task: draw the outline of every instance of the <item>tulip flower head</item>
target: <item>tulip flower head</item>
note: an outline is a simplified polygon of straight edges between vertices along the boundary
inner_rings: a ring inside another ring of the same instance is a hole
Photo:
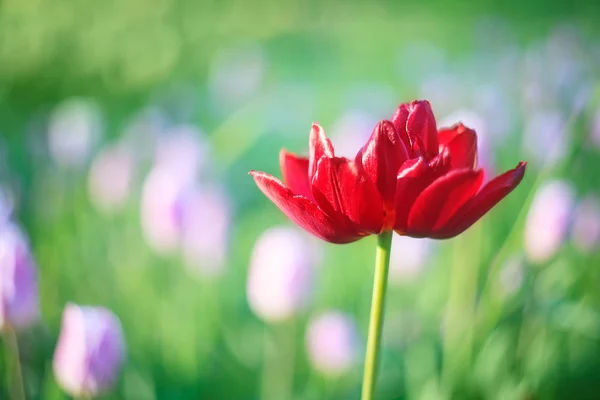
[[[79,306],[72,304],[68,304],[63,313],[61,330],[53,361],[54,372],[57,380],[64,390],[73,396],[94,396],[110,389],[119,375],[125,356],[125,345],[121,325],[117,317],[110,311],[102,307]]]
[[[27,242],[24,236],[14,225],[8,223],[0,228],[0,330],[9,327],[15,329],[26,327],[36,321],[39,315],[39,300],[36,268]]]
[[[523,178],[526,164],[522,162],[512,169],[483,185],[484,171],[477,168],[477,134],[460,123],[449,128],[439,129],[428,101],[415,101],[408,104],[401,104],[391,118],[378,123],[369,139],[353,159],[336,156],[332,145],[321,126],[314,123],[310,134],[308,159],[282,150],[280,154],[280,163],[285,184],[267,173],[254,171],[250,172],[261,191],[293,221],[307,231],[326,241],[334,243],[350,243],[368,235],[394,230],[401,235],[442,239],[454,237],[467,229],[516,187]]]

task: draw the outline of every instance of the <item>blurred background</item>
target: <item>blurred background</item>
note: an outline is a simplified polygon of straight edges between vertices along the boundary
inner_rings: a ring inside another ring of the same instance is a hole
[[[0,6],[0,218],[16,221],[27,235],[38,267],[41,317],[35,325],[18,333],[27,398],[67,399],[53,376],[52,360],[65,303],[104,305],[122,321],[128,357],[116,384],[102,399],[359,399],[371,290],[375,237],[344,246],[321,243],[293,226],[258,190],[246,172],[254,168],[279,175],[278,153],[281,148],[306,154],[311,122],[320,121],[340,155],[352,156],[364,142],[379,119],[390,118],[399,102],[429,98],[440,126],[462,121],[479,132],[479,161],[489,178],[525,160],[530,161],[524,183],[480,222],[458,238],[442,242],[394,237],[379,393],[380,399],[599,399],[600,362],[600,60],[599,2],[484,0],[475,3],[435,0],[423,2],[253,1],[132,0],[110,1],[4,0]],[[8,398],[11,379],[1,379],[0,398]],[[0,362],[0,373],[11,376],[10,362]]]

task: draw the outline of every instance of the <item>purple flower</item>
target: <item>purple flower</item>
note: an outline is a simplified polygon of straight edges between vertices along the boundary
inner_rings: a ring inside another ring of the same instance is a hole
[[[64,308],[61,330],[53,361],[54,372],[57,380],[64,390],[73,396],[92,396],[110,389],[115,382],[119,374],[125,358],[125,344],[120,321],[112,312],[103,307],[81,306],[69,304]]]
[[[134,174],[135,165],[134,158],[131,151],[127,148],[123,146],[116,145],[106,148],[96,155],[91,166],[88,177],[88,190],[91,202],[101,211],[107,213],[116,211],[122,207],[127,200],[129,195]]]
[[[573,223],[571,233],[571,238],[575,246],[581,251],[585,253],[591,252],[598,248],[600,241],[600,203],[596,197],[588,196],[579,202],[575,210],[573,218]]]
[[[181,235],[182,219],[181,201],[182,195],[187,189],[187,184],[182,183],[177,175],[170,169],[163,167],[154,167],[147,176],[143,186],[141,197],[141,223],[145,239],[148,244],[157,254],[164,255],[171,254],[178,249]]]
[[[216,188],[206,187],[195,187],[183,196],[181,211],[181,223],[182,227],[181,246],[186,265],[192,272],[199,272],[209,276],[216,275],[221,272],[226,262],[231,214],[229,200],[224,192]]]
[[[303,307],[308,299],[312,286],[312,280],[316,262],[314,251],[305,235],[292,228],[282,227],[276,227],[266,231],[260,236],[255,244],[251,258],[249,274],[247,284],[247,295],[249,304],[254,313],[265,321],[272,322],[277,322],[288,319]]]
[[[25,327],[36,321],[39,316],[39,302],[36,267],[26,239],[16,226],[10,223],[5,223],[0,228],[0,330],[8,327],[17,329]]]
[[[524,236],[524,244],[526,253],[531,262],[542,263],[548,261],[562,245],[568,232],[571,215],[574,203],[574,195],[573,190],[567,182],[561,181],[549,181],[539,188],[533,200],[526,220]]]
[[[355,322],[351,317],[338,311],[328,311],[310,320],[307,330],[306,337],[306,343],[309,360],[315,369],[326,375],[333,376],[339,375],[345,372],[355,364],[358,358],[359,343],[357,329]]]

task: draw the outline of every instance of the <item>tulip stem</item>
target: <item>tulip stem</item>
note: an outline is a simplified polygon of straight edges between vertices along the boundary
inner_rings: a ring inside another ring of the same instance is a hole
[[[294,320],[280,322],[271,327],[265,327],[264,338],[264,355],[260,398],[263,400],[290,400],[293,398],[294,356],[295,342],[294,344],[295,328]]]
[[[376,387],[380,355],[381,341],[384,316],[385,300],[387,285],[390,255],[393,231],[389,231],[378,234],[375,267],[374,281],[371,306],[367,345],[364,368],[362,395],[362,400],[372,400],[374,396]]]
[[[12,364],[12,370],[15,375],[12,378],[15,383],[11,385],[13,388],[13,393],[12,398],[18,400],[25,400],[24,384],[20,359],[17,334],[13,327],[7,326],[5,332],[5,339],[7,346],[9,349],[9,357],[12,356],[12,360],[9,360],[9,365]]]

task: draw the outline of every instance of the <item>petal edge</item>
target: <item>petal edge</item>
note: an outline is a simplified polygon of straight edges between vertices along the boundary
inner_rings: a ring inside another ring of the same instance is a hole
[[[249,174],[254,178],[255,182],[261,191],[287,216],[295,223],[310,233],[328,242],[340,244],[354,242],[362,237],[349,226],[341,221],[337,218],[324,213],[323,210],[304,196],[295,194],[276,178],[266,173],[252,170]]]
[[[284,184],[293,192],[302,195],[312,200],[313,200],[308,173],[309,167],[309,160],[305,157],[299,157],[283,149],[280,152],[280,166],[282,173]]]
[[[453,237],[461,233],[470,227],[482,217],[499,202],[516,188],[523,179],[525,173],[527,162],[520,162],[516,167],[495,178],[487,184],[448,221],[445,225],[434,232],[434,237],[440,239],[444,239]]]

